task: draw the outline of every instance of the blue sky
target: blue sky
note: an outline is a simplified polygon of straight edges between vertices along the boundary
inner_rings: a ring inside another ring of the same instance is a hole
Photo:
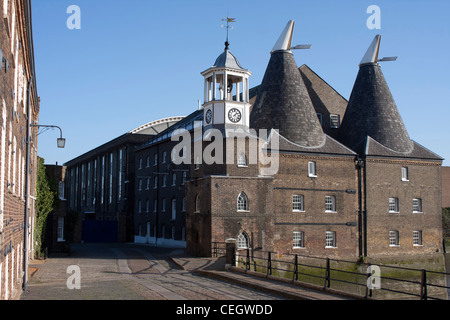
[[[198,100],[203,100],[203,79],[200,73],[210,67],[223,50],[226,33],[221,20],[228,15],[237,19],[230,33],[230,50],[239,60],[242,66],[253,73],[249,83],[255,87],[262,81],[272,48],[288,20],[296,20],[292,44],[312,44],[311,50],[297,50],[294,55],[298,65],[306,64],[348,100],[358,71],[358,64],[376,34],[382,34],[380,56],[399,56],[397,62],[383,62],[382,69],[411,138],[446,159],[443,165],[450,165],[450,99],[449,55],[450,49],[450,0],[403,0],[387,1],[369,0],[313,1],[291,0],[227,0],[164,0],[32,0],[34,44],[38,93],[41,99],[40,124],[60,126],[67,141],[65,149],[57,149],[56,140],[60,131],[50,130],[40,134],[38,153],[49,164],[62,164],[145,123],[165,117],[187,115],[198,107]],[[81,8],[81,30],[69,30],[65,22],[71,16],[65,12],[71,4]],[[365,23],[370,16],[366,11],[371,4],[381,8],[381,29],[370,30]]]

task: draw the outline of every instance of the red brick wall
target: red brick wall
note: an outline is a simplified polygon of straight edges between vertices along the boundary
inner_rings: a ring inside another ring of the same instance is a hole
[[[10,68],[6,69],[6,63],[2,63],[2,67],[0,71],[0,125],[4,127],[5,139],[0,139],[0,147],[5,149],[3,162],[0,155],[0,165],[5,167],[5,176],[2,182],[4,189],[4,204],[3,217],[3,228],[0,232],[0,299],[10,299],[16,297],[21,291],[23,263],[24,233],[25,175],[27,111],[27,101],[24,97],[32,71],[28,60],[30,45],[26,36],[25,16],[23,10],[25,4],[23,0],[9,1],[9,8],[8,13],[4,12],[3,4],[0,8],[0,47],[4,57],[8,62]],[[36,128],[32,139],[31,172],[36,173],[37,157],[35,150],[37,146]],[[32,122],[37,120],[39,107],[35,102],[37,98],[36,93],[32,91],[31,101],[32,105]],[[35,197],[35,175],[31,174],[30,194]],[[15,26],[12,26],[12,7],[14,3],[16,13]],[[31,210],[30,217],[34,214],[34,201],[31,199],[30,206]],[[19,79],[17,88],[14,83],[16,73]],[[16,99],[16,112],[13,111]]]
[[[367,218],[368,232],[367,236],[368,256],[381,256],[408,255],[433,253],[441,249],[442,231],[440,168],[439,164],[414,161],[400,161],[377,159],[369,159],[367,163]],[[389,197],[399,198],[399,213],[389,213]],[[389,230],[399,231],[399,246],[389,246]],[[413,246],[413,230],[422,230],[423,240],[423,246]],[[422,198],[422,213],[413,213],[412,204],[413,198]],[[401,181],[401,170],[403,166],[408,167],[409,181]]]

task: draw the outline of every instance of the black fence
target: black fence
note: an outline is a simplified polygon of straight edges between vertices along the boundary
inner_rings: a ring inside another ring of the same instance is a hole
[[[225,256],[226,250],[226,243],[224,242],[212,242],[212,257],[218,257]]]
[[[268,276],[280,277],[321,287],[326,290],[331,288],[343,292],[357,295],[363,298],[382,299],[400,299],[441,300],[446,299],[450,288],[447,283],[447,277],[450,277],[450,273],[420,269],[408,268],[397,266],[374,264],[356,261],[350,261],[318,257],[307,256],[298,254],[284,254],[267,251],[254,251],[250,249],[237,250],[235,254],[235,266],[258,272],[264,273]]]

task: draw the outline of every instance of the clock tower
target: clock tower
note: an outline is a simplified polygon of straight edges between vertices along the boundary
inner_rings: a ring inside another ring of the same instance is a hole
[[[229,44],[226,40],[224,51],[216,60],[213,66],[201,73],[204,78],[204,128],[207,129],[214,127],[219,129],[248,128],[250,120],[249,87],[249,78],[251,74],[249,70],[242,68],[235,56],[229,50]]]

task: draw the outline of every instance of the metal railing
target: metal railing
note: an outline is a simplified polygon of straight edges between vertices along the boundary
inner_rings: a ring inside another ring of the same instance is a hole
[[[319,286],[326,290],[331,288],[343,292],[357,295],[363,298],[384,299],[404,299],[417,298],[421,300],[433,299],[438,300],[447,299],[447,293],[450,292],[450,288],[447,284],[447,276],[450,280],[450,273],[378,264],[372,264],[364,262],[333,259],[326,257],[316,257],[297,254],[284,254],[267,251],[245,250],[236,250],[234,264],[239,267],[265,274],[267,276],[274,276]],[[379,267],[379,274],[372,274],[373,267]],[[368,285],[373,281],[378,282],[379,286]]]
[[[220,257],[225,255],[226,251],[226,243],[224,242],[212,242],[212,246],[211,250],[212,257]]]

